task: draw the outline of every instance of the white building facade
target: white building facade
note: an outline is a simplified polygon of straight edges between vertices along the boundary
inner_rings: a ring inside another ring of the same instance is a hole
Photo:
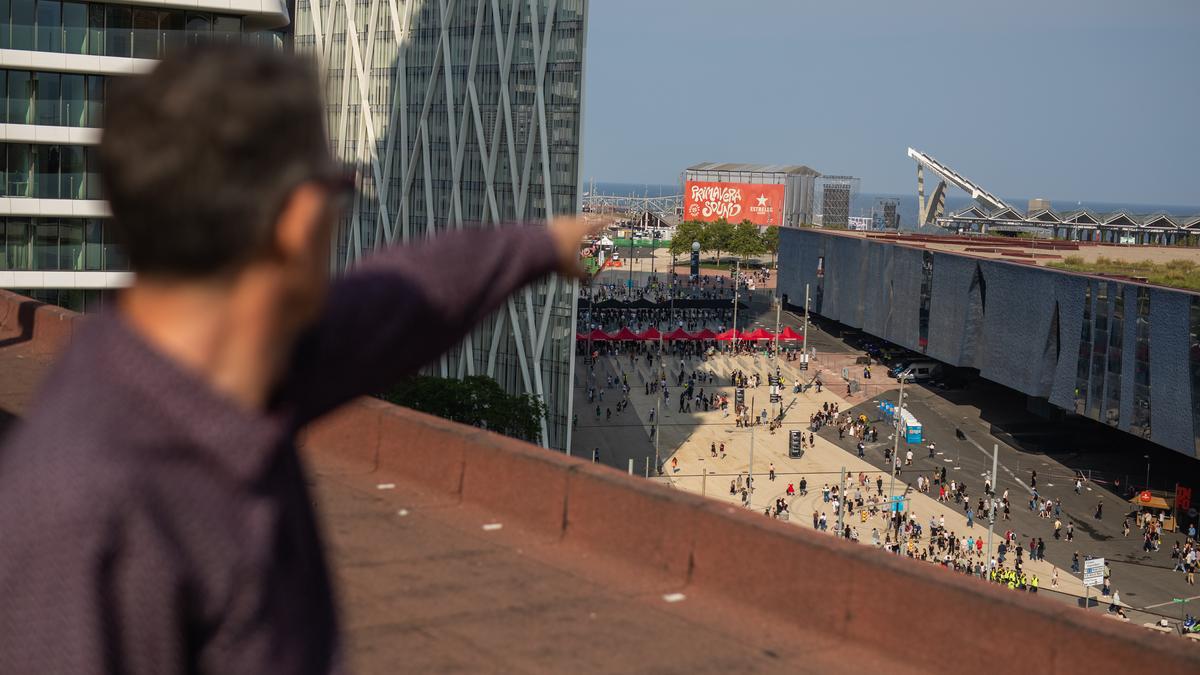
[[[128,264],[113,236],[107,205],[103,199],[94,152],[104,111],[105,93],[112,78],[148,70],[163,53],[195,41],[249,39],[282,47],[282,36],[272,31],[289,23],[286,0],[139,0],[135,3],[49,0],[0,0],[0,127],[0,286],[73,310],[94,309],[104,301],[108,290],[129,284]]]
[[[329,132],[336,156],[361,168],[363,182],[357,203],[339,229],[331,264],[340,271],[377,248],[430,236],[440,230],[496,226],[501,223],[535,221],[577,212],[587,0],[296,0],[295,50],[316,56],[325,74]],[[546,403],[549,413],[542,436],[544,446],[562,449],[570,448],[576,282],[553,277],[517,294],[504,307],[429,370],[442,377],[491,376],[510,392],[534,394]]]

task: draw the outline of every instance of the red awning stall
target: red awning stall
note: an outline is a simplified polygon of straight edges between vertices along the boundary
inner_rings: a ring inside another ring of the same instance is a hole
[[[611,337],[612,340],[621,341],[625,341],[640,340],[639,336],[631,331],[628,327],[622,327],[618,332]]]
[[[779,339],[785,341],[803,341],[803,336],[797,333],[790,327],[785,327],[778,335]]]
[[[649,341],[656,341],[662,339],[662,334],[654,327],[650,327],[638,336],[638,340]]]
[[[594,341],[608,341],[613,338],[599,329],[593,329],[588,335],[587,339]]]

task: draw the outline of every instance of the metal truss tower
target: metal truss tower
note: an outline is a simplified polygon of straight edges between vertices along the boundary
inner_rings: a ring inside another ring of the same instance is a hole
[[[935,223],[938,218],[944,215],[947,184],[958,188],[966,192],[988,209],[1008,208],[1007,204],[972,181],[931,157],[910,147],[907,151],[908,156],[916,161],[917,167],[918,195],[918,225],[930,225]],[[928,168],[941,179],[926,201],[924,187],[924,168]]]
[[[296,0],[295,50],[315,56],[325,73],[329,134],[337,157],[363,167],[363,185],[356,204],[339,228],[331,264],[340,271],[374,249],[431,235],[440,230],[495,226],[509,222],[535,221],[577,212],[587,0]],[[569,449],[576,283],[552,277],[519,293],[431,369],[433,374],[454,378],[482,374],[496,378],[509,392],[534,394],[546,403],[550,412],[541,436],[544,446]]]

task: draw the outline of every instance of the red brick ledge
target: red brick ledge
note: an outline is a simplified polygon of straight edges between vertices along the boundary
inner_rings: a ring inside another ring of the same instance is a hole
[[[384,477],[411,481],[497,513],[538,535],[594,552],[664,580],[664,588],[700,587],[804,630],[817,630],[853,644],[867,645],[915,665],[936,669],[948,663],[982,672],[1013,670],[1062,673],[1101,672],[1135,669],[1157,673],[1200,673],[1200,649],[1172,637],[1160,637],[1138,627],[1103,620],[1101,612],[1088,613],[1043,598],[999,588],[965,576],[782,523],[739,509],[511,439],[375,400],[359,400],[311,427],[303,443],[314,462],[349,460]]]

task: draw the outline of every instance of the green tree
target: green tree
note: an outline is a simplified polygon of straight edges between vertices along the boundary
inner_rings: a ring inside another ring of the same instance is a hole
[[[733,225],[722,218],[708,224],[703,231],[703,235],[700,240],[703,250],[716,251],[716,263],[720,264],[721,251],[729,251],[734,237],[735,229]]]
[[[735,227],[729,248],[735,255],[743,258],[756,255],[763,251],[761,238],[757,226],[748,220],[744,220]]]
[[[683,221],[676,229],[676,231],[671,240],[669,251],[673,257],[690,253],[693,242],[703,240],[706,224],[700,221]]]
[[[486,376],[471,376],[460,380],[426,376],[407,377],[380,397],[384,400],[461,423],[487,429],[508,436],[535,443],[541,439],[541,421],[546,415],[547,408],[543,402],[530,394],[516,395],[506,393],[495,380]]]
[[[761,233],[762,246],[764,250],[772,255],[772,267],[774,267],[779,245],[780,230],[779,226],[769,226]]]

